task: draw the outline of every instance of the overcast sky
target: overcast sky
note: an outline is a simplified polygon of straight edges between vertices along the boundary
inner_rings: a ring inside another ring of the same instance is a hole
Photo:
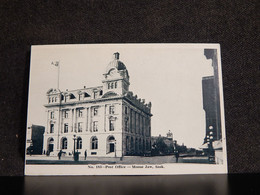
[[[69,45],[35,46],[32,50],[29,94],[28,123],[46,126],[46,113],[43,104],[47,103],[46,93],[48,89],[57,87],[57,67],[50,65],[52,61],[60,61],[60,89],[63,91],[67,89],[71,90],[83,88],[84,86],[89,87],[101,86],[104,73],[109,62],[113,60],[113,53],[120,52],[120,59],[126,66],[128,70],[130,78],[130,90],[140,98],[145,99],[147,102],[152,101],[152,135],[157,137],[160,133],[163,137],[170,129],[179,144],[183,143],[189,147],[198,147],[202,144],[205,133],[205,114],[202,103],[202,76],[213,76],[212,60],[207,60],[204,54],[204,49],[205,45],[195,45],[154,44],[121,44],[99,45],[96,44],[92,45]]]

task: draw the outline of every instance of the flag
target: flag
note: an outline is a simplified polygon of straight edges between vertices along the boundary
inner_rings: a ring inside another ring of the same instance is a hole
[[[54,61],[56,62],[53,62],[50,64],[58,67],[59,65],[59,61]]]

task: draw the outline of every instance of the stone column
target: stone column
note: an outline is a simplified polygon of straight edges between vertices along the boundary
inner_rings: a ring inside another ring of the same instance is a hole
[[[86,123],[86,130],[87,132],[89,127],[88,127],[89,113],[89,108],[88,107],[84,108],[86,109],[85,114],[86,112],[86,121],[85,119]]]

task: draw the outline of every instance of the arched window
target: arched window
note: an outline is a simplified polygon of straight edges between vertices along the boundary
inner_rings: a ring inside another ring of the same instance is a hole
[[[62,138],[61,142],[62,146],[61,148],[63,149],[67,149],[67,138]]]
[[[114,87],[114,83],[112,81],[111,85],[111,89],[115,88]]]
[[[79,137],[77,139],[77,149],[82,149],[82,139],[83,138]]]
[[[93,137],[92,139],[91,137],[91,149],[98,149],[98,141],[97,137]]]
[[[117,82],[115,82],[115,88],[117,88]]]
[[[115,144],[116,140],[115,140],[114,136],[109,136],[107,140],[107,145],[108,153],[113,152],[115,152]]]

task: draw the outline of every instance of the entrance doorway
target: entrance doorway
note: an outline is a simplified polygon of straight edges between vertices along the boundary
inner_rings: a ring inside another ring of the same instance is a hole
[[[115,152],[115,140],[114,136],[109,136],[107,141],[108,143],[108,151],[109,153],[114,152]]]
[[[109,152],[114,152],[114,143],[110,143],[109,146],[110,144],[109,148]]]
[[[54,144],[54,139],[53,138],[49,138],[48,143],[48,148],[47,149],[48,153],[53,152]]]

